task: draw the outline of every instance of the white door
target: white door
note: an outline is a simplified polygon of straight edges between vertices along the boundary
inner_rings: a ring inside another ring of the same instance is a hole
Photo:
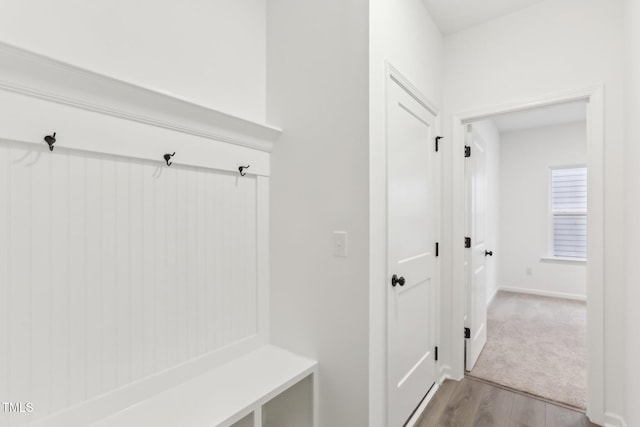
[[[465,325],[468,330],[468,336],[465,347],[466,355],[466,370],[470,371],[475,364],[486,342],[487,336],[487,309],[486,268],[485,258],[489,254],[486,247],[487,221],[486,212],[487,208],[486,159],[486,145],[479,133],[473,129],[473,125],[467,125],[466,144],[470,148],[469,157],[465,158],[467,235],[470,239],[470,246],[466,249],[466,283],[467,309]]]
[[[388,310],[388,427],[403,426],[435,381],[435,360],[434,356],[435,336],[435,229],[436,223],[434,158],[435,116],[391,78],[389,82],[387,106],[388,264],[387,302]]]

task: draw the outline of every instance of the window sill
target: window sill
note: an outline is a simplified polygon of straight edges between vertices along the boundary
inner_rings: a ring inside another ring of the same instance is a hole
[[[560,257],[548,256],[544,256],[540,258],[540,262],[556,263],[565,264],[574,264],[583,265],[587,262],[586,258],[574,258]]]

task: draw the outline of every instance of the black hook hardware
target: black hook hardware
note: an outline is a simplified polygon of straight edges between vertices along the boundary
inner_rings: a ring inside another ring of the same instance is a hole
[[[54,147],[53,145],[55,144],[56,140],[55,135],[56,137],[56,132],[54,132],[53,135],[48,135],[44,137],[44,141],[48,144],[50,151],[53,151]]]
[[[489,251],[485,250],[485,256],[493,256],[493,251]]]
[[[176,153],[175,152],[172,154],[168,154],[168,153],[163,156],[165,161],[168,167],[172,165],[172,161],[171,163],[170,160]]]
[[[246,175],[246,171],[245,173],[244,170],[249,168],[251,166],[249,165],[245,166],[240,166],[238,169],[240,173],[241,176],[245,176]]]
[[[405,282],[405,278],[401,276],[402,277],[398,277],[398,276],[394,274],[392,277],[391,285],[394,287],[399,284],[400,286],[404,286]]]

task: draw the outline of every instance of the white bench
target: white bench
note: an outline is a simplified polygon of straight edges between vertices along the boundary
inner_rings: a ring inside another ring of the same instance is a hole
[[[144,426],[165,427],[228,427],[265,427],[271,425],[305,427],[317,427],[316,391],[317,383],[317,363],[269,344],[177,386],[162,392],[90,425],[94,427],[139,427]]]

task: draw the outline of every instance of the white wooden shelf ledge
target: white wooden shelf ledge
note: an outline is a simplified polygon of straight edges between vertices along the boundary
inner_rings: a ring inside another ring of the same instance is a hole
[[[255,426],[261,426],[261,406],[304,379],[317,373],[317,362],[294,354],[272,345],[267,345],[173,388],[169,389],[118,412],[91,425],[93,427],[113,427],[144,426],[165,427],[185,426],[196,427],[229,426],[251,414],[255,414]]]

